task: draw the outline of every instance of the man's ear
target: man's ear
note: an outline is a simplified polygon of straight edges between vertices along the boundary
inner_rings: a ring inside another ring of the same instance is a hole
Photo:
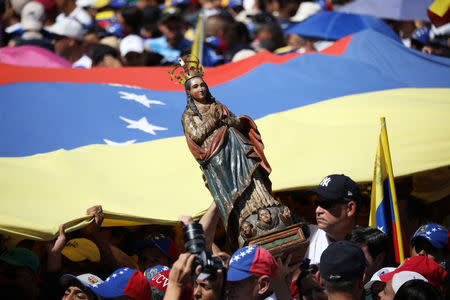
[[[354,201],[349,201],[347,204],[347,208],[346,206],[347,211],[347,215],[348,217],[352,217],[355,216],[356,212],[356,202]]]
[[[270,278],[268,275],[264,275],[260,277],[259,277],[257,282],[258,286],[258,293],[259,295],[263,295],[269,290],[270,286],[271,279]]]
[[[322,287],[324,287],[320,274],[320,270],[316,272],[315,275],[316,280],[317,280]]]

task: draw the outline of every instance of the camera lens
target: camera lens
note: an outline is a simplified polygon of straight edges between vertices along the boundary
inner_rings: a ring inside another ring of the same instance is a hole
[[[198,254],[205,250],[205,237],[203,229],[201,224],[197,223],[192,223],[183,227],[183,237],[185,242],[184,246],[188,253]]]

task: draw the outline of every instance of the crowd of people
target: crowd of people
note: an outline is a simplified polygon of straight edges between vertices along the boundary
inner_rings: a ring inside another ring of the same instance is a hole
[[[101,227],[104,217],[102,206],[93,206],[86,211],[94,220],[89,226],[73,233],[66,233],[62,224],[59,229],[59,235],[55,240],[47,242],[22,240],[15,247],[3,249],[0,255],[0,299],[134,299],[139,300],[162,299],[201,299],[205,300],[234,299],[266,300],[279,299],[440,299],[449,299],[448,255],[450,234],[446,228],[437,224],[423,224],[410,239],[410,255],[398,266],[391,255],[392,244],[384,232],[377,228],[357,226],[355,221],[362,200],[358,185],[347,176],[334,174],[325,177],[311,193],[315,198],[316,224],[304,227],[305,234],[310,242],[303,261],[292,261],[292,254],[274,257],[265,248],[258,246],[245,246],[232,253],[219,247],[214,238],[220,215],[214,202],[198,222],[187,216],[181,216],[180,221],[184,234],[184,251],[177,244],[179,237],[153,232],[145,238],[136,240],[130,232]],[[2,249],[6,240],[2,238]]]
[[[283,32],[291,23],[301,21],[322,10],[330,10],[346,3],[346,0],[316,0],[311,2],[300,0],[108,0],[0,0],[1,38],[0,47],[28,45],[38,46],[52,51],[68,60],[76,68],[168,65],[176,62],[177,58],[190,51],[196,31],[197,20],[201,13],[204,23],[204,42],[202,61],[205,66],[214,66],[246,58],[262,50],[278,53],[317,51],[330,43]],[[433,26],[430,22],[386,20],[407,46],[434,55],[450,56],[449,39],[450,28],[448,24],[438,27]]]

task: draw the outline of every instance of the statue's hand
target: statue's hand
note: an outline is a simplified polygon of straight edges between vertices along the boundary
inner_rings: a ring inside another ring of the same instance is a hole
[[[211,106],[210,110],[214,110],[212,111],[212,115],[216,116],[217,120],[222,120],[224,118],[223,111],[221,108],[222,107],[216,107],[215,105],[211,105]]]

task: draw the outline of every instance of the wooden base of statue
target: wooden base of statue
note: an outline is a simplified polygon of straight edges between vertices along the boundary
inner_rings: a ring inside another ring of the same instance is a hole
[[[299,223],[253,238],[248,241],[248,245],[253,246],[259,245],[269,251],[275,258],[280,257],[284,260],[289,254],[292,254],[291,265],[302,261],[308,247],[309,243],[304,234],[301,228],[302,228],[303,223]]]

